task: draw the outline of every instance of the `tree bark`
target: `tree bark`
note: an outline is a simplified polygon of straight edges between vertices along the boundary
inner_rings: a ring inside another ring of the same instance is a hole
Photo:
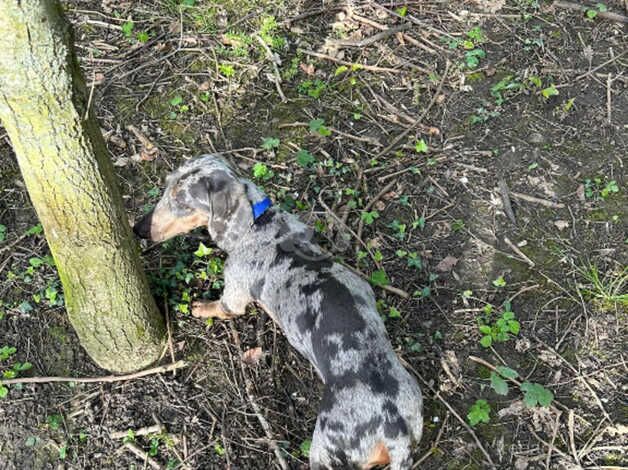
[[[58,0],[0,0],[0,121],[8,133],[33,205],[43,226],[62,284],[69,318],[87,352],[103,368],[118,372],[137,370],[157,360],[164,348],[164,322],[151,295],[115,180],[114,170],[98,126],[88,109],[88,95],[72,46],[70,29],[62,14]]]

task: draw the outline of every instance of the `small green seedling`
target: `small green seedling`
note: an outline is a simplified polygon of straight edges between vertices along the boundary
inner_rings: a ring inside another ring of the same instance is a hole
[[[541,385],[537,383],[525,382],[521,384],[520,389],[524,394],[524,403],[529,407],[534,407],[538,405],[542,407],[548,407],[552,403],[554,396],[552,392]]]
[[[389,285],[390,281],[385,271],[383,270],[375,270],[371,275],[370,279],[369,279],[372,284],[376,286],[382,286]]]
[[[495,322],[490,322],[493,308],[489,303],[484,307],[485,318],[478,318],[478,326],[479,330],[482,335],[480,343],[484,348],[488,348],[496,342],[504,342],[508,340],[511,335],[517,335],[520,331],[520,324],[511,310],[510,302],[504,302],[503,307],[504,310],[502,314]]]
[[[304,457],[309,457],[310,450],[311,446],[311,442],[312,443],[310,439],[306,439],[300,444],[299,448],[300,454]]]
[[[321,136],[325,137],[331,135],[331,130],[327,128],[324,124],[325,123],[324,119],[315,119],[310,121],[308,125],[311,132],[317,133]]]
[[[502,366],[498,366],[495,371],[491,371],[490,380],[491,388],[498,394],[503,396],[507,395],[509,390],[507,381],[504,379],[516,379],[519,374],[514,370],[507,367]]]
[[[361,220],[367,225],[371,225],[378,217],[379,219],[379,214],[377,210],[374,210],[370,211],[365,211],[361,213]]]
[[[316,162],[316,158],[308,151],[304,149],[300,149],[296,155],[296,160],[299,165],[304,168],[309,168],[313,166]]]
[[[490,414],[491,408],[487,401],[482,399],[478,399],[471,407],[467,415],[468,420],[470,425],[475,427],[478,423],[488,423],[490,420]]]
[[[273,177],[274,173],[265,163],[257,162],[253,167],[253,174],[254,178],[260,180],[267,181]]]
[[[418,153],[428,153],[429,149],[427,144],[424,139],[420,139],[416,141],[415,146],[415,151]]]
[[[280,139],[272,137],[265,137],[262,142],[261,148],[265,150],[270,151],[279,147],[280,143]]]
[[[551,84],[550,86],[541,90],[542,97],[546,100],[550,98],[550,97],[559,95],[559,91],[558,90],[554,84]]]
[[[602,3],[598,3],[595,7],[596,8],[590,8],[586,9],[585,14],[588,20],[593,20],[597,17],[598,13],[606,12],[607,11],[607,7],[606,5]]]
[[[233,65],[229,64],[223,63],[218,66],[220,72],[224,77],[229,78],[234,76],[235,74],[235,69]]]
[[[401,317],[401,313],[398,309],[393,306],[392,305],[389,309],[389,318],[399,318]]]
[[[0,242],[6,241],[5,240],[6,238],[7,228],[5,225],[1,224],[0,225]]]
[[[500,275],[499,277],[492,281],[492,283],[495,287],[502,288],[500,287],[505,287],[507,284],[503,276]]]

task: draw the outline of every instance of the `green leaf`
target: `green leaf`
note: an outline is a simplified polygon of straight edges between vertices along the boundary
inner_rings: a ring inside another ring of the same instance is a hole
[[[199,258],[200,258],[211,255],[213,253],[213,249],[203,244],[205,243],[200,242],[199,245],[198,249],[194,252],[194,255]]]
[[[389,310],[389,317],[392,318],[399,318],[401,317],[401,313],[398,309],[393,306],[391,306]]]
[[[514,312],[510,311],[506,311],[502,314],[502,318],[505,320],[512,320],[516,317],[515,316]]]
[[[538,404],[541,406],[546,407],[550,405],[554,398],[554,396],[552,392],[541,385],[542,384],[527,382],[525,382],[520,385],[520,389],[524,394],[524,403],[529,407],[533,407]]]
[[[64,445],[64,446],[59,447],[59,458],[60,460],[64,460],[67,456],[67,446]]]
[[[588,9],[587,8],[586,13],[587,18],[592,19],[593,19],[597,16],[598,12],[596,10],[592,9]]]
[[[130,38],[132,34],[134,27],[134,23],[131,21],[127,21],[122,24],[121,28],[122,32],[125,37]]]
[[[378,211],[374,210],[373,211],[367,212],[362,212],[361,215],[361,220],[367,225],[369,225],[373,223],[375,219],[379,218],[379,214]]]
[[[395,11],[399,16],[404,17],[406,16],[407,12],[407,6],[403,6],[396,9],[395,10]]]
[[[408,252],[405,250],[399,249],[394,253],[400,258],[402,258],[408,255]]]
[[[309,124],[309,129],[311,132],[315,132],[322,136],[327,136],[331,135],[331,131],[324,125],[324,119],[315,119],[310,121]]]
[[[346,65],[342,65],[338,67],[337,67],[334,73],[334,76],[337,76],[348,71],[349,69]]]
[[[601,3],[597,3],[596,6],[599,12],[606,12],[607,10],[607,6],[605,4]]]
[[[146,43],[149,39],[150,37],[148,32],[144,31],[143,31],[136,34],[136,39],[141,43]]]
[[[269,151],[275,148],[278,148],[280,144],[280,139],[271,137],[266,137],[265,139],[264,137],[262,144],[262,148]]]
[[[499,276],[498,278],[492,281],[492,284],[496,287],[502,287],[506,286],[506,282],[503,276]]]
[[[492,331],[491,327],[488,325],[480,325],[479,327],[479,331],[485,335],[490,335]]]
[[[177,106],[183,103],[183,98],[179,95],[177,95],[173,97],[169,102],[171,106]]]
[[[308,151],[304,149],[300,149],[296,155],[296,160],[299,165],[305,168],[311,167],[310,166],[317,161],[314,156]]]
[[[0,242],[4,241],[6,238],[7,227],[5,225],[1,224],[0,225]]]
[[[219,456],[223,456],[225,454],[225,450],[219,443],[215,443],[214,448],[215,453]]]
[[[487,335],[481,338],[480,341],[481,346],[485,348],[489,348],[492,344],[492,337]]]
[[[558,90],[553,83],[550,86],[542,90],[541,93],[544,98],[547,99],[553,96],[559,95],[559,91]]]
[[[504,396],[508,394],[508,384],[500,375],[495,372],[491,372],[490,377],[491,388],[498,394]]]
[[[490,406],[485,399],[479,399],[472,405],[467,415],[467,418],[472,427],[482,422],[487,424],[490,420]]]
[[[253,176],[258,179],[262,178],[266,179],[268,175],[270,170],[268,168],[264,163],[258,162],[253,166]]]
[[[520,375],[516,371],[510,368],[503,366],[499,366],[497,367],[496,368],[497,372],[502,376],[509,379],[514,379],[518,377]]]
[[[415,151],[418,153],[428,153],[429,149],[428,150],[428,146],[424,140],[425,139],[420,139],[416,141],[415,146]]]
[[[37,235],[42,233],[43,232],[43,228],[41,224],[38,224],[30,228],[25,232],[27,236],[28,235]]]
[[[29,264],[35,268],[37,268],[44,264],[45,263],[44,260],[38,257],[33,257],[29,259]]]
[[[509,321],[508,322],[508,328],[511,333],[515,335],[518,335],[520,331],[520,323],[516,320],[511,320]]]
[[[309,457],[310,450],[311,446],[311,442],[312,443],[310,439],[306,439],[300,444],[299,448],[301,455],[305,457]]]
[[[11,346],[3,346],[0,350],[0,361],[8,359],[11,356],[16,353],[16,348]]]
[[[17,308],[22,313],[27,313],[33,310],[33,308],[31,304],[27,301],[24,301],[20,303]]]
[[[9,391],[8,388],[2,385],[0,385],[0,398],[3,398],[7,396]]]
[[[59,429],[61,425],[62,421],[62,416],[58,414],[54,414],[47,417],[47,423],[50,428],[50,429],[55,430]]]
[[[29,362],[19,363],[19,362],[13,365],[13,369],[16,371],[24,371],[28,370],[32,368],[32,364]]]
[[[372,274],[370,278],[370,282],[376,286],[381,286],[388,285],[390,282],[388,277],[385,271],[383,270],[377,270],[372,273]]]

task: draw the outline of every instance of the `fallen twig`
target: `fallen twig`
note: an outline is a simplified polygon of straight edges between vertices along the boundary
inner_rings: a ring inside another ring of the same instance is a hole
[[[412,125],[407,128],[400,134],[383,150],[374,158],[379,158],[388,153],[392,149],[413,130],[416,129],[427,115],[436,101],[442,89],[444,83],[447,78],[451,63],[447,60],[446,68],[436,90],[430,102],[423,112]]]
[[[376,72],[380,72],[401,73],[402,71],[401,69],[397,69],[385,67],[374,66],[363,64],[347,61],[340,59],[324,54],[312,51],[306,50],[300,50],[303,54],[327,60],[349,66],[357,66],[365,70]]]
[[[385,29],[381,32],[359,41],[350,41],[342,40],[335,43],[344,47],[353,47],[362,48],[370,45],[378,41],[396,33],[410,29],[412,25],[410,23],[406,23],[395,27]]]
[[[161,425],[155,425],[143,427],[133,431],[133,435],[137,436],[141,436],[153,434],[158,434],[165,431],[165,426]],[[122,439],[128,436],[129,430],[123,431],[116,431],[111,433],[110,436],[113,439]]]
[[[274,80],[272,80],[274,83],[283,103],[287,102],[286,98],[281,87],[281,83],[282,79],[278,68],[277,61],[276,57],[261,36],[255,34],[254,36],[255,38],[265,50],[267,58],[271,63],[273,67],[274,75]]]
[[[486,450],[471,427],[466,422],[448,402],[437,392],[434,389],[411,365],[400,356],[400,360],[406,368],[410,369],[423,384],[427,388],[434,394],[434,397],[438,399],[451,413],[455,417],[471,436],[482,453],[485,457],[491,468],[495,469],[497,468],[490,455]]]
[[[271,428],[268,422],[262,413],[260,408],[253,396],[253,384],[246,371],[244,365],[244,361],[239,360],[241,370],[245,383],[245,390],[250,404],[267,437],[269,447],[273,450],[279,465],[284,470],[288,470],[289,467],[282,453],[282,452],[272,434]],[[238,333],[232,322],[230,325],[234,342],[241,356],[242,352],[241,344]]]
[[[504,208],[505,213],[514,225],[516,225],[516,219],[512,207],[509,195],[509,190],[507,184],[503,178],[500,178],[498,182],[498,186],[500,194]]]
[[[508,237],[504,237],[504,241],[519,257],[529,265],[534,268],[535,264],[535,263],[520,250]]]
[[[161,470],[162,466],[148,455],[147,453],[132,443],[129,442],[124,444],[121,448],[123,450],[127,450],[143,461],[144,463],[149,465],[152,468],[156,470]]]
[[[618,22],[624,23],[628,23],[628,17],[620,14],[607,11],[598,11],[596,8],[596,17]],[[564,1],[556,1],[553,5],[555,7],[577,11],[579,11],[583,13],[592,8],[587,6],[575,3]]]
[[[180,360],[175,363],[144,370],[129,374],[123,375],[114,375],[98,377],[27,377],[11,379],[0,379],[0,385],[22,384],[29,383],[65,383],[69,382],[86,383],[108,383],[131,380],[160,373],[167,372],[186,367],[189,365],[186,361]]]
[[[509,191],[510,195],[511,195],[517,199],[523,200],[529,202],[538,204],[549,208],[560,209],[565,207],[565,205],[561,203],[557,203],[540,198],[513,191]]]

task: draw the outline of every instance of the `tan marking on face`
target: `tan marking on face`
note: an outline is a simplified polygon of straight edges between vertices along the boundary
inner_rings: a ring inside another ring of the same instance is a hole
[[[196,228],[206,225],[208,221],[208,216],[200,211],[194,211],[189,215],[182,217],[177,217],[166,209],[162,209],[153,212],[150,231],[151,236],[151,240],[158,242],[164,241],[178,235],[187,233]]]
[[[390,464],[390,456],[386,447],[383,442],[379,441],[376,445],[371,453],[367,462],[363,467],[364,470],[370,469],[376,466],[385,465]]]

